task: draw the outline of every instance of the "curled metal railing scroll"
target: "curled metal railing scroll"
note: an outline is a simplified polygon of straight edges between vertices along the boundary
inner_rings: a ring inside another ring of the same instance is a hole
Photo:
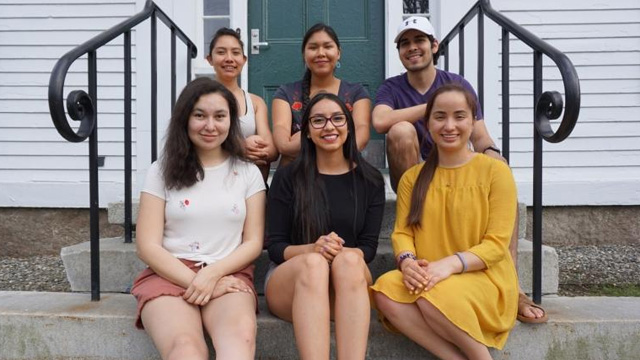
[[[187,45],[191,52],[189,56],[194,59],[197,54],[197,47],[153,1],[147,0],[142,11],[73,49],[60,58],[55,65],[52,71],[49,83],[48,98],[50,113],[53,122],[60,135],[70,142],[82,142],[90,135],[95,126],[95,110],[93,105],[94,101],[85,91],[81,90],[72,91],[67,98],[67,111],[73,120],[80,121],[80,125],[77,131],[73,130],[66,117],[63,98],[64,85],[67,73],[71,65],[80,57],[96,50],[152,16],[156,16],[175,32],[176,36],[182,40]]]
[[[561,142],[569,136],[574,128],[578,118],[580,106],[580,90],[579,79],[575,68],[566,55],[499,12],[491,6],[490,0],[479,0],[454,27],[452,31],[440,41],[442,54],[447,50],[449,44],[480,11],[485,15],[534,50],[540,52],[550,58],[555,64],[560,72],[563,81],[565,101],[562,101],[562,95],[555,91],[545,91],[537,101],[544,103],[536,106],[535,125],[541,136],[547,141],[553,143]],[[556,120],[562,113],[564,105],[564,115],[558,128],[554,131],[550,124],[550,120]],[[555,117],[548,117],[554,113]]]

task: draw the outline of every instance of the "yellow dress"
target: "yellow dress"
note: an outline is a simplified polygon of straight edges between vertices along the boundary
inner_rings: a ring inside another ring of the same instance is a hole
[[[453,275],[437,284],[429,291],[411,295],[402,282],[402,273],[398,270],[393,270],[382,275],[371,288],[400,303],[415,303],[420,296],[436,307],[455,325],[486,346],[502,349],[507,339],[509,330],[514,326],[517,313],[518,285],[517,276],[512,259],[507,250],[514,227],[517,203],[516,187],[509,167],[502,162],[478,153],[467,164],[454,168],[438,167],[428,191],[420,228],[407,226],[412,190],[423,164],[415,165],[404,174],[398,186],[396,219],[392,240],[395,255],[405,251],[412,251],[419,258],[435,261],[462,251],[469,251],[483,260],[487,267],[483,270]]]

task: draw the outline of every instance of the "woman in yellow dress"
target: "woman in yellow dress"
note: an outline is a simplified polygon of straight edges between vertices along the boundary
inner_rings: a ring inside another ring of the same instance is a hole
[[[508,248],[514,224],[517,204],[515,183],[509,168],[505,163],[471,151],[467,145],[474,126],[475,101],[472,95],[460,85],[451,84],[442,87],[435,92],[427,107],[425,118],[427,128],[435,146],[426,161],[408,170],[400,181],[397,194],[397,214],[392,242],[399,270],[393,270],[381,276],[371,288],[374,305],[387,328],[395,328],[438,357],[449,359],[491,359],[487,346],[502,349],[516,320],[518,293],[517,275]]]

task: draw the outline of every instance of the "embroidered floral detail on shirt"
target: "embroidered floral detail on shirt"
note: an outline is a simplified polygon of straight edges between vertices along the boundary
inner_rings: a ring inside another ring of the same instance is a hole
[[[232,213],[236,214],[236,215],[240,213],[240,210],[238,206],[236,205],[238,204],[234,204],[231,210],[232,212]]]
[[[302,108],[303,104],[299,101],[295,101],[291,106],[291,108],[295,111],[300,111]]]
[[[189,207],[190,201],[189,199],[185,199],[180,201],[180,208],[184,210],[188,205]]]
[[[193,242],[188,245],[192,253],[193,252],[198,252],[200,250],[200,246],[199,242]]]

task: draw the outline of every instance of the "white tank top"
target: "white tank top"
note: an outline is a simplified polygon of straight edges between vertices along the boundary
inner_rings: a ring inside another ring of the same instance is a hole
[[[241,127],[241,131],[244,138],[251,136],[256,134],[256,126],[255,113],[250,94],[243,90],[246,106],[246,113],[239,117]]]

